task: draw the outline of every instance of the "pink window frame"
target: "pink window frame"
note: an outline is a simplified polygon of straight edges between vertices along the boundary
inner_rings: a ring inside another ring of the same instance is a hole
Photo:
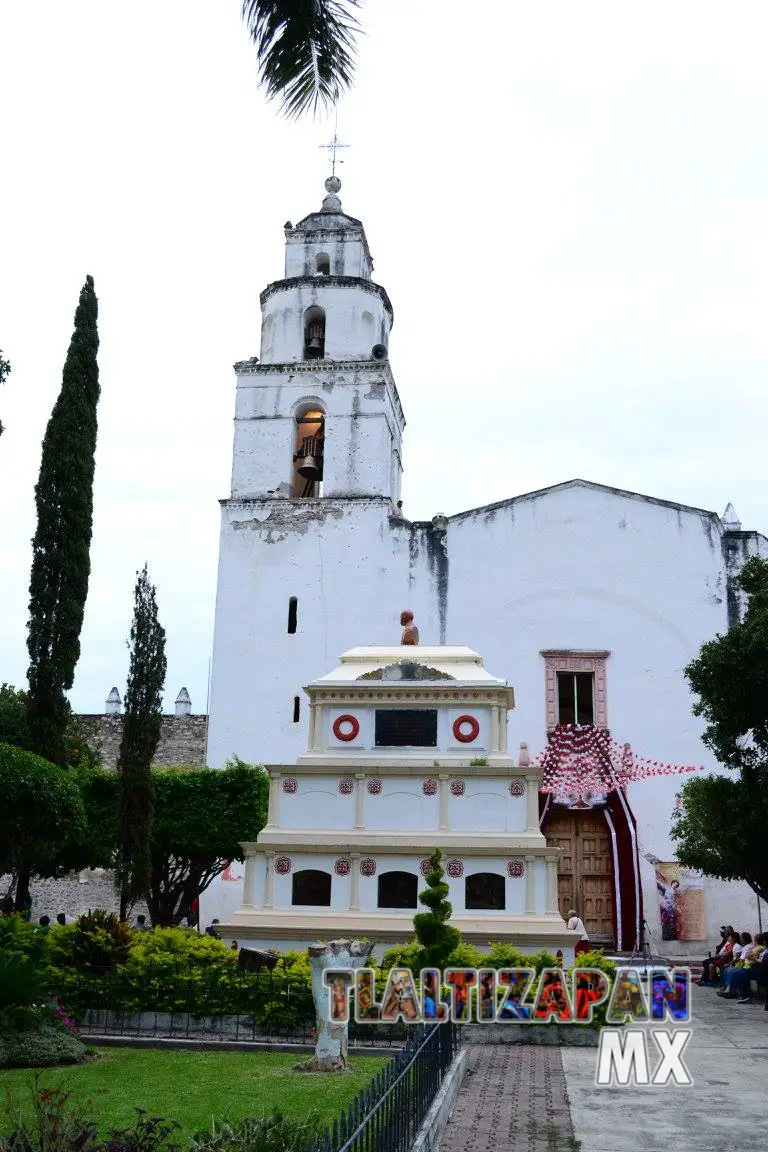
[[[594,693],[595,727],[607,729],[606,662],[611,653],[606,650],[593,651],[569,650],[543,650],[541,654],[545,662],[545,690],[547,731],[551,732],[558,724],[557,672],[585,672],[594,674]]]

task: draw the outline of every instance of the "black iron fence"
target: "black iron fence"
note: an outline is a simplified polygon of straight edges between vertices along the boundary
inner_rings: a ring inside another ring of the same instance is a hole
[[[177,1039],[196,1041],[288,1043],[303,1046],[315,1044],[315,1010],[308,980],[292,980],[274,972],[238,973],[223,980],[209,977],[204,971],[193,977],[179,975],[160,981],[148,981],[133,987],[119,973],[77,974],[52,988],[84,1037],[95,1036]],[[350,1042],[357,1046],[402,1047],[411,1029],[403,1025],[357,1025],[350,1023]]]
[[[460,1045],[458,1027],[447,1022],[442,1024],[409,1026],[407,1043],[386,1069],[379,1073],[317,1141],[312,1152],[408,1152],[431,1106],[447,1071]]]

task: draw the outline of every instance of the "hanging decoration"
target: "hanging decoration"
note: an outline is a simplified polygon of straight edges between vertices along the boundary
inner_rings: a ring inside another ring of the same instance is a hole
[[[624,789],[631,783],[655,776],[683,774],[700,770],[700,766],[690,765],[683,766],[651,759],[635,754],[628,742],[622,745],[613,739],[607,730],[588,725],[560,724],[551,732],[548,746],[536,759],[542,773],[540,790],[556,797],[575,797],[579,806],[589,807],[590,797],[601,796],[616,788]]]

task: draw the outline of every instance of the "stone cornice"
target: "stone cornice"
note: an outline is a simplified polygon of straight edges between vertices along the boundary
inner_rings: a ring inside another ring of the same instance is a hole
[[[390,318],[390,324],[394,323],[394,315],[393,308],[387,293],[384,288],[372,281],[361,277],[332,275],[319,277],[315,275],[307,275],[287,278],[270,283],[262,292],[260,296],[260,303],[262,308],[269,298],[279,292],[286,291],[301,287],[327,288],[332,287],[342,288],[351,287],[358,288],[372,295],[377,295],[381,300]]]
[[[290,361],[277,363],[261,363],[254,357],[248,360],[236,362],[233,366],[239,375],[257,375],[273,373],[308,374],[318,374],[327,375],[332,371],[345,372],[354,371],[383,373],[390,383],[394,383],[389,361],[368,359],[332,360],[331,359]],[[342,381],[334,379],[333,383],[340,386],[355,381]]]
[[[268,772],[274,776],[296,776],[327,775],[398,776],[425,778],[444,775],[449,778],[492,777],[529,780],[538,790],[539,769],[516,765],[506,756],[490,753],[485,757],[487,764],[473,766],[465,755],[442,752],[437,759],[434,749],[430,749],[418,759],[411,748],[407,757],[384,757],[378,752],[365,753],[351,750],[345,755],[331,755],[327,753],[305,753],[292,765],[266,765]]]
[[[315,683],[304,687],[305,692],[315,704],[342,703],[377,703],[381,701],[418,701],[422,704],[433,703],[437,706],[452,702],[462,705],[469,703],[501,706],[507,709],[514,708],[514,699],[511,689],[506,686],[480,687],[462,686],[460,681],[413,683],[399,687],[390,682],[380,682],[366,681],[363,688],[359,680],[327,686]]]
[[[231,923],[219,925],[220,934],[241,940],[269,936],[286,939],[323,939],[361,937],[377,941],[413,938],[413,912],[400,914],[385,912],[368,913],[327,910],[320,912],[308,909],[275,910],[243,906],[233,913]],[[577,940],[576,934],[568,930],[562,918],[557,914],[515,916],[504,913],[489,913],[485,916],[454,914],[450,923],[460,929],[463,938],[473,943],[487,946],[489,941],[508,938],[530,947],[571,948]]]
[[[419,832],[368,832],[361,830],[309,830],[293,829],[281,830],[267,827],[260,834],[258,842],[241,843],[246,855],[260,855],[270,852],[334,853],[338,854],[359,853],[400,856],[407,854],[429,856],[437,847],[446,854],[468,857],[511,857],[523,853],[541,858],[558,859],[562,849],[547,844],[541,832],[463,833],[459,831],[424,830]]]

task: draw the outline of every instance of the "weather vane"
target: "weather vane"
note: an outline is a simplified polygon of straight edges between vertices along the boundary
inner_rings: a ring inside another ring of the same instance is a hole
[[[335,169],[337,161],[337,150],[349,148],[349,145],[340,142],[337,134],[338,116],[336,116],[334,126],[334,132],[332,140],[328,144],[320,145],[319,148],[331,151],[332,159],[332,165],[331,176],[335,176]],[[337,162],[343,163],[342,159]]]

